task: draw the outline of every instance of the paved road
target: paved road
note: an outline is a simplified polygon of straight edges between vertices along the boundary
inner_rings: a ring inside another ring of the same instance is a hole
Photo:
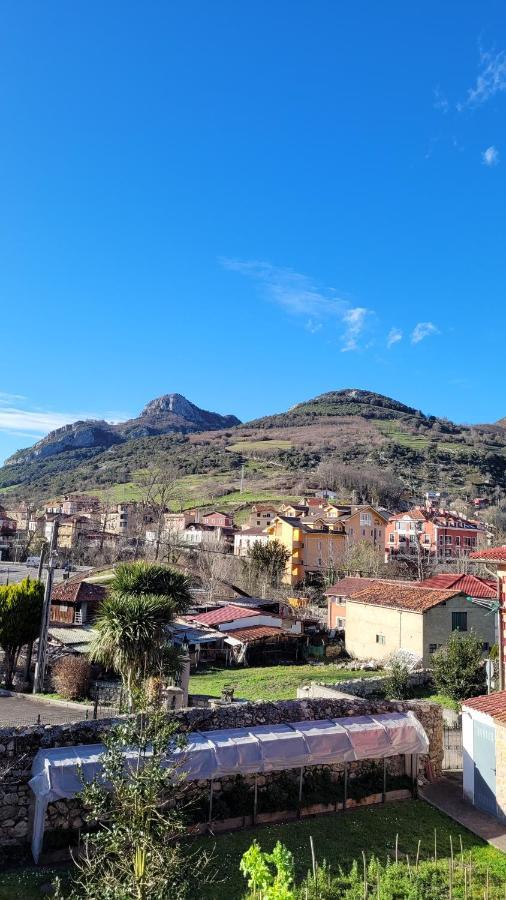
[[[0,584],[13,583],[21,581],[28,576],[32,578],[36,578],[38,571],[37,567],[28,567],[24,564],[0,561]],[[63,569],[55,569],[53,577],[55,582],[63,580]],[[76,572],[70,572],[70,578],[83,571],[84,572],[88,570],[88,567],[79,567]]]
[[[21,725],[48,724],[62,724],[84,720],[88,713],[88,718],[93,718],[93,707],[83,705],[59,703],[42,700],[28,696],[17,694],[18,695],[6,696],[0,695],[0,727],[8,727]]]

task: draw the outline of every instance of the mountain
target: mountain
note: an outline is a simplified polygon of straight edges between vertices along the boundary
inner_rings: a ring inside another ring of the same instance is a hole
[[[453,497],[487,496],[493,499],[506,495],[506,429],[499,424],[459,425],[376,393],[352,388],[329,392],[299,403],[288,410],[242,424],[233,416],[221,416],[201,410],[179,395],[167,395],[149,403],[137,418],[114,426],[103,422],[78,423],[56,431],[27,451],[17,452],[0,471],[0,492],[9,490],[4,499],[13,496],[38,500],[73,491],[107,492],[118,499],[136,496],[137,472],[152,463],[178,468],[180,477],[176,503],[232,505],[275,497],[297,496],[306,489],[335,486],[344,493],[352,489],[372,493],[386,504],[395,504],[402,493],[414,497],[426,490],[445,490]],[[244,470],[244,493],[238,494],[242,466]]]
[[[239,419],[232,415],[224,416],[201,409],[193,404],[180,394],[175,393],[165,395],[149,402],[144,408],[138,417],[119,424],[113,424],[97,420],[79,421],[62,427],[50,433],[31,448],[18,451],[5,461],[6,466],[30,463],[73,450],[105,450],[113,445],[138,437],[167,434],[176,432],[184,434],[232,427],[240,423]]]

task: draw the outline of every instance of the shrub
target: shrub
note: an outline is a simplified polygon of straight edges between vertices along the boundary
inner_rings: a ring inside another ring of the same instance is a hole
[[[408,698],[411,692],[409,682],[409,672],[406,666],[400,660],[394,660],[391,666],[390,675],[387,681],[386,690],[388,699],[394,699],[403,700]]]
[[[88,690],[90,675],[90,665],[87,659],[81,656],[66,656],[57,661],[53,670],[53,679],[58,693],[67,699],[71,700],[85,698]]]
[[[485,673],[482,656],[482,643],[477,636],[472,633],[461,633],[454,630],[446,646],[437,651],[432,658],[432,668],[434,680],[439,693],[447,695],[453,700],[458,701],[484,693],[486,689],[485,680]]]

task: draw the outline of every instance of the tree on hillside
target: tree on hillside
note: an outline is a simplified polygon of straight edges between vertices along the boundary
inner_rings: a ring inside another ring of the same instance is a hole
[[[447,696],[456,701],[460,701],[468,697],[477,696],[486,691],[485,669],[483,663],[483,653],[482,642],[473,632],[465,633],[453,631],[446,645],[433,654],[431,667],[438,692]]]
[[[385,576],[388,571],[388,566],[384,561],[384,548],[376,547],[364,540],[347,547],[343,557],[339,562],[339,568],[344,570],[345,574],[350,575],[375,576],[373,577]]]
[[[290,558],[290,552],[279,540],[274,540],[264,544],[258,541],[254,543],[250,553],[248,561],[253,574],[267,586],[275,588],[279,587],[287,563]]]
[[[44,594],[44,587],[42,582],[27,578],[16,584],[5,586],[0,586],[0,646],[5,654],[5,683],[7,688],[11,688],[20,652],[25,645],[31,645],[39,634]]]
[[[189,583],[186,577],[172,569],[159,565],[140,562],[122,564],[118,566],[108,595],[102,603],[95,625],[95,633],[90,649],[90,658],[118,672],[121,676],[130,705],[133,699],[134,689],[145,682],[149,676],[175,673],[181,669],[181,655],[168,645],[166,629],[176,616],[185,612],[190,604]]]

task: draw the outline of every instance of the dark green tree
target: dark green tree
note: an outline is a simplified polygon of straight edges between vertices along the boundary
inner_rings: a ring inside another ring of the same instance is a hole
[[[186,611],[190,602],[189,583],[185,576],[165,566],[140,562],[118,565],[108,596],[102,603],[95,625],[95,633],[90,649],[90,658],[120,673],[130,704],[133,698],[134,688],[142,685],[148,677],[177,671],[181,665],[180,654],[168,646],[167,627],[176,615]]]
[[[11,688],[20,652],[25,645],[31,644],[38,637],[40,628],[44,593],[44,585],[39,581],[27,578],[20,582],[6,586],[0,586],[0,646],[5,654],[5,683],[7,688]]]
[[[483,663],[483,653],[482,642],[473,632],[465,633],[453,631],[446,645],[433,654],[431,667],[438,692],[447,696],[456,701],[484,693],[486,689],[485,669]]]

